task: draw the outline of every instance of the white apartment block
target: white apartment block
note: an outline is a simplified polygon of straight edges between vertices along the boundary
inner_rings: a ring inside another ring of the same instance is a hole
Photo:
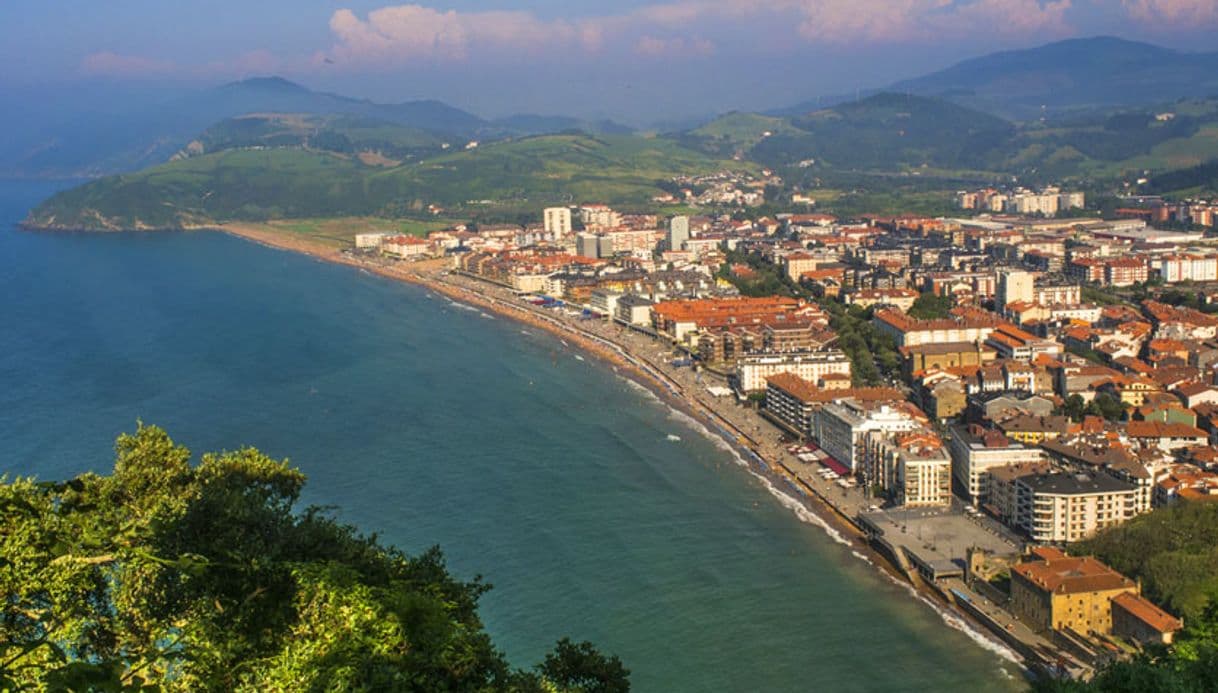
[[[1157,268],[1165,283],[1174,283],[1184,281],[1218,281],[1218,256],[1210,255],[1183,254],[1165,256],[1153,261],[1153,265]]]
[[[562,237],[572,232],[572,216],[570,208],[564,207],[554,207],[552,208],[546,208],[543,213],[543,221],[544,231],[557,237]]]
[[[1086,539],[1103,529],[1121,524],[1144,510],[1139,491],[1136,486],[1105,474],[1088,475],[1062,472],[1044,475],[1027,475],[1016,480],[1017,507],[1014,524],[1028,532],[1033,541],[1040,543],[1068,543]]]
[[[364,249],[379,248],[384,239],[390,234],[382,233],[362,233],[354,235],[356,249]]]
[[[937,437],[926,432],[896,433],[873,431],[867,435],[864,467],[868,483],[874,483],[895,494],[898,505],[914,507],[947,506],[951,501],[951,459]]]
[[[987,472],[991,469],[1008,465],[1042,461],[1042,451],[1037,448],[1030,448],[1007,438],[998,431],[956,425],[949,427],[951,438],[949,447],[951,456],[953,477],[965,492],[967,500],[976,505],[985,501],[989,491],[989,476]]]
[[[851,376],[851,363],[849,357],[841,350],[826,350],[813,352],[778,354],[757,354],[744,356],[738,362],[736,371],[740,390],[747,393],[765,391],[769,377],[783,373],[790,373],[814,383],[831,374]]]
[[[814,434],[822,450],[855,473],[859,472],[865,463],[866,439],[870,432],[896,433],[912,431],[922,426],[904,411],[885,405],[869,408],[852,398],[824,405],[817,413],[814,422]]]

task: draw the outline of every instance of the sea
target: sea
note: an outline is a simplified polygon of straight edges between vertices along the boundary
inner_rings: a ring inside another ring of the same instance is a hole
[[[494,586],[480,604],[485,626],[515,666],[532,667],[562,637],[588,641],[623,658],[637,691],[832,691],[1021,690],[1027,685],[1009,655],[891,579],[746,468],[734,452],[607,365],[579,355],[555,337],[414,287],[212,232],[99,234],[26,232],[15,227],[30,208],[67,183],[0,181],[0,475],[56,478],[112,468],[114,438],[141,422],[159,425],[196,454],[248,446],[290,461],[309,475],[304,503],[331,506],[339,518],[411,553],[440,544],[454,574],[467,579],[480,575]]]

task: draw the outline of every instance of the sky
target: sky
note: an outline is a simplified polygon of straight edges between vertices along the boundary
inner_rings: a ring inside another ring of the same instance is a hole
[[[630,121],[691,117],[705,113],[780,107],[820,96],[878,87],[997,50],[1029,47],[1071,37],[1114,35],[1189,51],[1218,50],[1218,0],[613,0],[465,0],[395,4],[390,0],[107,0],[1,0],[0,9],[0,92],[72,87],[85,95],[99,90],[197,88],[254,76],[278,74],[313,88],[389,102],[432,97],[489,117],[525,112],[618,118]]]

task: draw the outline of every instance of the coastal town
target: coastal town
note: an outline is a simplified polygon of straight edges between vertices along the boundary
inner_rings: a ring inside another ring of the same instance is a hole
[[[1142,593],[1142,584],[1072,547],[1104,530],[1177,503],[1205,503],[1218,496],[1218,252],[1209,233],[1217,206],[1204,200],[1127,199],[1114,215],[1088,215],[1083,192],[1051,188],[964,191],[957,195],[958,216],[838,216],[801,210],[771,215],[633,213],[594,203],[540,210],[538,224],[455,225],[419,236],[360,232],[344,258],[565,335],[635,376],[738,449],[745,464],[822,517],[834,532],[879,554],[886,569],[1012,652],[1034,672],[1077,678],[1152,645],[1171,643],[1184,621]],[[747,207],[759,201],[743,193],[726,175],[713,181],[722,201]]]

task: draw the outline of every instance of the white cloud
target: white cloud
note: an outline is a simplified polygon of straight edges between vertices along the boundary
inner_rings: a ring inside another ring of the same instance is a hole
[[[329,23],[337,41],[331,52],[333,58],[352,62],[409,61],[420,59],[460,60],[466,58],[471,48],[520,51],[541,51],[548,48],[595,47],[601,40],[598,33],[563,21],[544,21],[527,12],[511,11],[471,12],[443,11],[419,5],[404,5],[381,8],[371,12],[363,20],[347,9],[336,10]]]
[[[336,40],[328,55],[347,63],[366,64],[466,60],[472,52],[544,54],[554,50],[596,52],[615,45],[633,48],[634,54],[646,57],[669,56],[673,51],[705,55],[715,51],[711,41],[689,35],[705,26],[732,27],[749,18],[787,21],[802,39],[818,43],[843,44],[861,41],[900,42],[980,35],[1059,35],[1071,32],[1065,16],[1072,0],[767,0],[674,0],[629,11],[568,21],[542,19],[529,12],[471,12],[445,11],[417,4],[383,7],[362,18],[349,9],[336,10],[329,23]]]
[[[1180,27],[1193,28],[1218,25],[1218,0],[1122,0],[1122,3],[1132,17],[1144,21],[1162,22]]]

